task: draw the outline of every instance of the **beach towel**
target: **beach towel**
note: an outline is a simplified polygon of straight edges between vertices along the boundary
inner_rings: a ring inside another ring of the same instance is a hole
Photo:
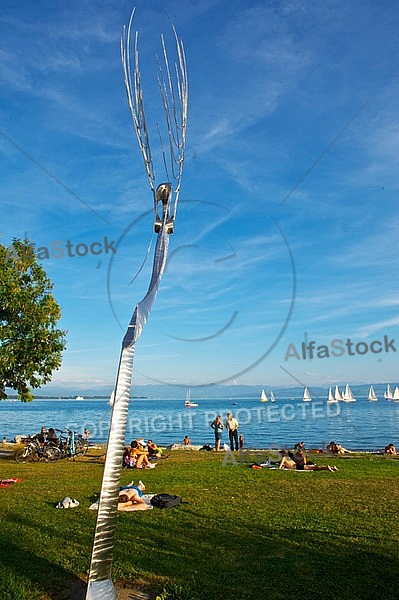
[[[143,496],[141,498],[148,506],[152,508],[151,501],[151,500],[154,495],[155,494],[143,494]],[[95,502],[90,505],[89,509],[92,510],[98,510],[99,500],[96,500]],[[131,510],[135,510],[133,506]]]
[[[22,480],[22,478],[11,478],[13,479],[8,479],[0,480],[0,488],[7,488],[11,486],[15,483],[21,482]]]

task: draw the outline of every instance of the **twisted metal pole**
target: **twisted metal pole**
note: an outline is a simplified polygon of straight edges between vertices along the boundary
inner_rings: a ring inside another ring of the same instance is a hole
[[[100,498],[92,552],[86,600],[117,600],[117,594],[112,581],[112,567],[119,489],[127,422],[135,345],[142,332],[154,302],[165,267],[169,243],[169,234],[173,233],[184,159],[188,93],[186,63],[183,46],[173,26],[178,61],[175,65],[175,79],[171,75],[163,36],[161,36],[166,77],[165,82],[159,62],[160,73],[158,77],[166,123],[170,151],[167,159],[161,134],[159,133],[166,176],[174,182],[161,183],[155,190],[155,175],[148,132],[145,117],[138,61],[138,33],[135,37],[134,68],[133,78],[130,63],[130,47],[131,27],[134,13],[133,9],[128,27],[124,28],[121,44],[121,53],[125,85],[135,130],[154,200],[154,229],[157,235],[151,279],[147,293],[135,308],[123,340],[118,369]]]

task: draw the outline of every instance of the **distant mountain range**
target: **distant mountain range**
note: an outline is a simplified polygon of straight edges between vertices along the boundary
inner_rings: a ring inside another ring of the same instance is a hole
[[[191,399],[211,398],[230,399],[243,398],[259,398],[262,387],[269,393],[272,387],[276,397],[297,398],[301,396],[304,388],[299,386],[285,387],[275,387],[267,385],[223,385],[201,386],[191,386]],[[113,387],[72,389],[68,387],[62,387],[55,385],[50,385],[34,391],[35,398],[72,398],[81,394],[84,398],[97,397],[109,398]],[[134,385],[131,389],[131,397],[158,399],[172,399],[185,398],[188,386],[156,384],[148,385]],[[313,398],[325,399],[328,393],[328,387],[314,386],[308,386]],[[358,396],[367,396],[369,384],[351,384],[352,389],[357,391]],[[386,383],[373,383],[378,395],[386,387]],[[16,397],[16,393],[10,390],[9,397]],[[345,383],[340,383],[339,387],[344,387]]]

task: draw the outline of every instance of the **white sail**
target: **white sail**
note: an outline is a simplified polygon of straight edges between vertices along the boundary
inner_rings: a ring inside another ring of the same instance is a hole
[[[311,401],[312,399],[309,392],[308,387],[305,387],[303,397],[303,401]]]
[[[393,395],[392,390],[390,384],[387,385],[387,390],[384,394],[384,398],[389,399],[387,400],[391,400],[393,399]]]
[[[334,396],[336,401],[342,401],[343,399],[341,392],[338,387],[338,385],[337,384],[335,388],[335,392]]]
[[[399,387],[397,386],[396,386],[393,396],[393,400],[398,401],[399,401]]]
[[[198,405],[198,404],[191,401],[191,393],[190,389],[188,389],[186,395],[185,403],[185,407],[197,407]]]
[[[262,389],[260,398],[260,402],[268,402],[269,399],[268,398],[266,393],[264,389]]]
[[[329,390],[327,402],[338,402],[338,398],[337,400],[334,395],[331,387],[330,386]]]
[[[270,393],[271,402],[274,403],[275,403],[276,400],[275,397],[273,390],[271,390]]]
[[[375,393],[373,386],[371,384],[368,395],[368,400],[371,401],[377,401],[378,399]]]
[[[343,400],[346,402],[352,402],[356,401],[350,388],[349,384],[347,384],[345,390],[343,397]]]

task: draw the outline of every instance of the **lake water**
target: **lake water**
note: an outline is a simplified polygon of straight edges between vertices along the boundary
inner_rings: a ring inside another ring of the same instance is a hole
[[[267,448],[273,446],[290,446],[303,439],[307,447],[315,446],[319,447],[333,440],[350,449],[377,450],[392,442],[399,446],[399,402],[386,401],[383,397],[383,389],[375,388],[380,399],[375,403],[366,400],[366,387],[362,386],[363,397],[352,387],[358,401],[351,403],[326,403],[324,396],[309,402],[302,402],[300,394],[282,397],[276,394],[276,403],[262,403],[257,399],[198,399],[198,407],[184,408],[184,399],[134,399],[130,400],[126,439],[127,443],[140,436],[152,439],[161,445],[179,442],[188,434],[193,444],[213,443],[213,430],[208,426],[218,413],[225,419],[226,412],[231,412],[237,417],[247,448]],[[0,402],[0,436],[11,440],[17,435],[27,435],[37,433],[41,427],[68,428],[81,432],[87,427],[91,433],[91,442],[106,442],[112,410],[106,399],[77,400],[67,399],[37,399],[27,404],[9,400]],[[227,433],[223,432],[223,443],[228,441]]]

